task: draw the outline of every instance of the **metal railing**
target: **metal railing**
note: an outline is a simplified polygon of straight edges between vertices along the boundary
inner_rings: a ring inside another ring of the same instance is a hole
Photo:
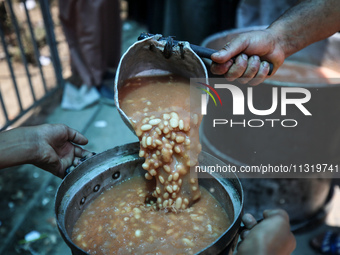
[[[54,23],[51,15],[49,1],[47,0],[39,0],[36,6],[35,12],[40,9],[45,32],[46,46],[49,50],[49,60],[51,61],[49,68],[45,68],[41,62],[41,53],[37,42],[31,15],[28,7],[25,1],[21,2],[10,0],[5,0],[3,3],[10,22],[10,36],[5,29],[5,25],[0,19],[0,32],[1,44],[4,57],[0,62],[0,130],[4,130],[14,123],[30,110],[40,104],[48,97],[54,94],[56,90],[63,86],[62,70],[57,47],[57,43],[54,31]],[[15,42],[18,50],[21,61],[14,63],[12,55],[10,51],[11,46],[7,41]],[[33,48],[32,53],[34,56],[35,64],[29,63],[25,49],[28,45]],[[21,8],[20,18],[21,22],[18,22],[18,15],[13,6]],[[26,44],[21,40],[25,32]],[[6,61],[8,69],[6,73],[4,61]],[[46,80],[47,72],[49,77],[48,82]],[[21,73],[19,76],[17,69],[20,69]],[[22,76],[26,76],[26,83]],[[51,72],[54,77],[51,79]],[[34,82],[32,79],[34,72]],[[20,83],[17,81],[20,77]]]

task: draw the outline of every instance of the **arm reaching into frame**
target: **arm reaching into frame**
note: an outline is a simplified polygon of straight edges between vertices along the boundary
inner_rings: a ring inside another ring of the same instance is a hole
[[[23,164],[32,164],[53,174],[61,178],[65,177],[65,172],[66,168],[73,164],[77,165],[80,159],[92,153],[81,148],[79,145],[84,145],[88,143],[87,138],[77,131],[63,124],[44,124],[44,125],[29,127],[21,127],[6,131],[0,133],[0,169]]]
[[[340,0],[305,0],[298,3],[287,11],[267,28],[263,30],[241,33],[232,38],[221,50],[211,56],[213,62],[211,66],[212,73],[219,75],[224,75],[228,81],[233,81],[238,78],[240,83],[248,83],[251,85],[257,85],[266,79],[269,71],[269,62],[274,63],[273,75],[277,70],[287,57],[313,43],[327,38],[340,30]],[[237,56],[235,63],[230,58]]]

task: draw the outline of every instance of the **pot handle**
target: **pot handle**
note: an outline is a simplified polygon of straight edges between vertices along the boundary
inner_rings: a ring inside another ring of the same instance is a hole
[[[190,44],[191,49],[200,57],[202,58],[206,58],[211,59],[211,55],[216,52],[219,50],[217,50],[200,46],[192,44]],[[165,51],[167,57],[166,58],[170,57],[171,53],[171,47],[175,45],[178,45],[179,41],[173,40],[171,36],[169,37],[162,37],[158,40],[161,40],[170,39],[166,45],[169,47],[170,46],[170,49],[168,49],[168,47]],[[141,40],[155,35],[143,32],[139,35],[138,40]],[[274,68],[273,63],[269,62],[268,61],[269,66],[269,70],[268,75],[269,77],[272,73]],[[232,59],[234,63],[236,61],[236,57],[234,57]],[[168,44],[169,42],[170,44],[169,46]]]
[[[217,52],[217,50],[203,47],[202,46],[198,46],[193,44],[190,44],[190,46],[195,53],[202,58],[207,58],[211,59],[211,55],[216,52]],[[269,66],[269,70],[268,75],[269,76],[272,74],[274,66],[273,65],[271,62],[268,62]],[[230,58],[233,60],[233,61],[235,64],[236,58],[237,57]]]
[[[70,166],[66,168],[65,173],[65,177],[64,175],[63,179],[70,173],[78,166],[88,159],[89,158],[97,154],[98,153],[92,152],[92,156],[91,154],[87,155],[82,158],[81,157],[77,165],[70,165]]]

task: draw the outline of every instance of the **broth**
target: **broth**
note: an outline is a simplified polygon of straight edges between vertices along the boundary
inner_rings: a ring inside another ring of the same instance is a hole
[[[202,149],[199,140],[199,127],[201,120],[199,103],[192,105],[190,85],[188,80],[175,75],[139,77],[126,80],[124,86],[120,89],[119,98],[121,108],[129,118],[140,141],[140,149],[139,156],[144,157],[145,161],[142,166],[147,171],[144,177],[134,177],[104,192],[85,209],[73,228],[72,239],[76,245],[91,254],[194,254],[213,243],[231,224],[227,214],[215,198],[206,190],[198,185],[197,175],[190,173],[190,168],[198,163],[198,155]],[[198,97],[201,93],[197,89]]]
[[[153,195],[157,200],[158,209],[173,210],[179,210],[187,208],[195,201],[199,199],[200,195],[197,179],[195,173],[190,173],[190,167],[197,165],[198,155],[201,150],[201,145],[199,141],[199,126],[202,118],[199,107],[191,105],[190,98],[191,94],[189,80],[179,76],[173,75],[167,75],[165,76],[139,77],[126,80],[119,92],[119,100],[121,108],[129,118],[140,141],[140,152],[139,156],[145,158],[145,162],[142,167],[148,171],[145,175],[146,179],[150,180],[154,178],[156,181],[156,185]]]
[[[162,211],[157,210],[155,201],[151,198],[152,189],[154,185],[154,181],[148,181],[141,177],[132,177],[132,178],[105,191],[86,208],[76,223],[73,229],[72,239],[76,245],[91,254],[193,254],[198,252],[209,245],[219,237],[230,225],[230,221],[225,211],[214,197],[205,189],[200,186],[201,194],[201,198],[191,207],[181,211],[178,215],[173,212]]]

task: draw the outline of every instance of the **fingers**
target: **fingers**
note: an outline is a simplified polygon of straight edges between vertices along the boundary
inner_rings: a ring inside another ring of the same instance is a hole
[[[257,74],[260,68],[261,62],[259,57],[255,55],[250,57],[245,71],[242,76],[243,77],[239,79],[239,81],[241,84],[245,84],[251,81]]]
[[[268,62],[264,61],[261,62],[261,63],[258,71],[254,78],[250,81],[249,82],[248,81],[249,85],[255,86],[258,85],[264,81],[267,77],[270,69],[269,64]]]
[[[70,141],[73,143],[81,145],[86,145],[88,143],[88,139],[83,135],[79,132],[71,128],[66,126],[69,140]]]
[[[242,216],[242,221],[247,229],[248,230],[244,230],[241,234],[241,239],[244,239],[249,234],[251,229],[257,224],[257,221],[251,214],[247,213]]]
[[[240,77],[239,76],[243,74],[246,68],[247,54],[242,54],[236,58],[235,64],[234,66],[232,58],[238,55],[246,49],[247,45],[247,41],[241,41],[237,39],[234,39],[229,42],[219,51],[211,55],[211,58],[213,62],[211,69],[212,73],[219,75],[224,75],[230,81],[235,79]],[[229,72],[230,66],[233,66],[232,70]]]
[[[251,214],[247,213],[243,215],[242,220],[242,221],[247,229],[250,229],[254,227],[257,223],[257,221]]]
[[[240,38],[235,38],[227,43],[221,50],[213,54],[212,55],[211,57],[212,61],[213,61],[220,64],[224,63],[227,61],[243,52],[247,47],[248,45],[248,40],[240,40]]]
[[[65,177],[67,175],[71,172],[79,165],[87,159],[97,154],[93,152],[88,152],[90,153],[85,156],[80,158],[81,157],[75,157],[71,165],[69,165],[61,175],[63,176],[61,178]]]
[[[70,146],[74,147],[64,156],[59,158],[60,165],[56,174],[54,174],[61,178],[63,178],[64,177],[77,166],[90,157],[94,155],[95,155],[95,153],[85,150],[79,146],[73,144],[69,142]]]
[[[81,158],[91,155],[91,157],[93,153],[80,147],[81,146],[74,145],[74,156],[77,157]]]
[[[248,83],[250,85],[255,86],[263,82],[268,76],[270,69],[269,63],[265,61],[261,62],[260,58],[256,55],[249,57],[245,54],[242,54],[237,57],[235,62],[232,60],[228,60],[227,62],[219,64],[220,63],[212,63],[211,68],[211,73],[218,75],[223,75],[227,80],[231,82],[237,80],[239,83],[244,84]]]
[[[227,73],[224,75],[227,80],[229,81],[233,81],[237,78],[238,78],[242,77],[246,70],[248,65],[248,56],[245,54],[240,54],[236,59],[235,64],[232,65]]]
[[[226,74],[229,70],[229,69],[233,64],[233,60],[228,60],[227,62],[220,64],[216,63],[212,63],[211,68],[211,72],[217,75],[222,75]]]
[[[265,210],[263,213],[264,219],[265,219],[278,216],[279,217],[280,217],[284,220],[288,222],[289,222],[289,216],[287,212],[281,209],[275,209],[271,210]]]
[[[86,160],[87,159],[91,157],[96,154],[96,153],[85,150],[78,146],[75,146],[74,155],[73,166],[76,166],[80,164]]]
[[[258,54],[249,50],[250,45],[249,37],[241,35],[233,39],[229,42],[219,51],[213,54],[212,54],[211,58],[213,62],[211,66],[211,73],[218,75],[224,75],[228,81],[233,81],[237,79],[239,83],[244,84],[248,83],[253,86],[257,85],[261,83],[267,78],[269,71],[269,64],[265,61],[261,61],[259,55],[252,55],[254,54]],[[235,61],[230,60],[234,57],[236,57]],[[232,66],[230,61],[233,61]],[[250,56],[246,55],[250,53]]]

